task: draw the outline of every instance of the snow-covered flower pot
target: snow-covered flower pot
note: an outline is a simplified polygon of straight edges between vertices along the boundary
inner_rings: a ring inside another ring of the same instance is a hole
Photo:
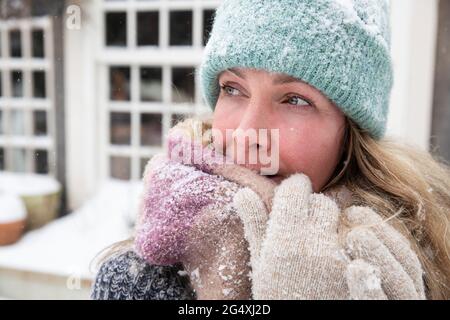
[[[40,227],[57,218],[59,213],[61,194],[61,184],[53,178],[48,176],[29,174],[1,173],[0,176],[0,193],[3,189],[20,196],[25,205],[28,217],[26,224],[26,229],[35,229]]]
[[[19,196],[9,193],[4,192],[0,192],[0,246],[12,244],[18,240],[21,236],[24,230],[26,223],[26,209],[23,200]]]

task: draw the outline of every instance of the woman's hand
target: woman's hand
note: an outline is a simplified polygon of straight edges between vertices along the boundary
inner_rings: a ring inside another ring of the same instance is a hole
[[[420,263],[404,238],[370,209],[359,207],[351,207],[344,212],[344,216],[350,221],[358,225],[345,235],[344,245],[341,245],[339,227],[341,216],[340,210],[335,201],[325,195],[313,193],[309,178],[302,174],[295,174],[281,183],[276,189],[270,217],[260,198],[251,190],[247,188],[239,191],[234,198],[234,205],[244,224],[245,235],[250,246],[252,273],[252,290],[254,299],[418,299],[424,297]],[[374,214],[377,218],[377,226],[362,227],[375,221]]]
[[[243,300],[251,298],[250,261],[250,255],[244,233],[242,222],[231,202],[225,206],[212,209],[203,210],[197,217],[189,232],[189,245],[182,263],[191,276],[191,283],[196,287],[197,297],[201,299],[239,299]],[[266,208],[270,209],[275,185],[272,181],[248,169],[235,165],[226,165],[214,169],[213,173],[225,178],[228,183],[234,183],[240,187],[245,186],[249,188],[259,196]],[[231,188],[220,187],[213,191],[218,196],[225,192],[229,193]]]
[[[417,256],[411,248],[409,241],[371,209],[367,207],[363,207],[353,206],[344,211],[345,219],[354,226],[347,235],[345,244],[346,250],[351,259],[355,261],[363,261],[379,270],[379,273],[383,290],[388,299],[426,299],[423,280],[423,270],[420,262]],[[359,280],[358,275],[361,271],[351,265],[347,272],[350,293],[353,298],[365,298],[367,290]]]
[[[330,199],[320,194],[313,194],[309,178],[304,175],[294,175],[281,183],[276,189],[270,216],[264,210],[259,198],[249,188],[237,193],[234,199],[234,203],[244,224],[245,234],[250,246],[252,270],[253,294],[255,299],[337,299],[345,297],[346,287],[344,275],[347,263],[345,255],[338,242],[338,235],[337,231],[339,212],[337,205]]]
[[[144,176],[144,191],[141,204],[141,213],[136,226],[135,248],[138,254],[151,264],[168,265],[178,262],[183,263],[199,299],[249,299],[251,295],[251,283],[248,275],[250,271],[248,249],[241,220],[237,215],[232,204],[233,196],[243,186],[251,187],[265,201],[268,208],[273,195],[274,182],[252,171],[236,165],[210,166],[213,172],[209,173],[200,170],[194,166],[185,165],[169,159],[163,155],[155,155],[148,164]]]

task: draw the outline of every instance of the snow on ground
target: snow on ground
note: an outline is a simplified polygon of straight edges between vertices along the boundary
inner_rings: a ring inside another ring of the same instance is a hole
[[[85,278],[93,278],[94,274],[90,268],[91,262],[102,249],[118,241],[128,239],[131,235],[132,227],[138,208],[139,198],[142,191],[142,184],[138,182],[125,182],[112,180],[105,183],[91,200],[86,202],[82,207],[68,215],[53,222],[39,229],[26,233],[20,241],[10,246],[0,247],[0,267],[10,268],[49,273],[65,276],[77,276]]]

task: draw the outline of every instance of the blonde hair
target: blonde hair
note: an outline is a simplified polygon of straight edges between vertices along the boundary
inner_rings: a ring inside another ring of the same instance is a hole
[[[358,127],[353,121],[347,118],[346,132],[344,139],[344,149],[341,165],[337,167],[329,182],[321,191],[343,184],[352,192],[354,202],[351,204],[368,206],[387,220],[400,232],[409,239],[413,249],[418,256],[425,271],[424,278],[427,291],[427,299],[450,299],[450,258],[449,251],[450,237],[448,232],[450,203],[450,170],[443,160],[435,158],[428,152],[420,151],[411,146],[386,139],[376,141],[366,132]],[[132,248],[132,239],[112,245],[99,261],[105,260],[109,256]],[[199,126],[193,126],[196,122],[191,119],[182,124],[185,128],[191,126],[194,134]],[[200,127],[202,131],[210,128],[211,122],[201,118],[206,125]]]
[[[339,185],[345,185],[352,193],[354,200],[352,204],[368,206],[387,220],[400,232],[409,239],[413,249],[419,257],[425,272],[424,277],[428,299],[450,299],[450,257],[449,253],[450,237],[448,230],[450,209],[450,169],[445,161],[428,152],[422,151],[412,146],[385,138],[378,141],[374,140],[368,133],[361,129],[351,120],[347,118],[347,129],[342,163],[323,190]]]

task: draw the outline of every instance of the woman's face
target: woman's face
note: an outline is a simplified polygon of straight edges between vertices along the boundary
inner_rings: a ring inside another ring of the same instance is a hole
[[[330,178],[334,171],[342,154],[343,139],[345,130],[345,116],[328,98],[315,88],[299,80],[280,73],[272,73],[262,70],[243,68],[232,68],[221,73],[219,77],[220,93],[215,109],[212,128],[221,132],[225,149],[233,148],[237,151],[239,143],[246,154],[244,166],[258,170],[264,167],[259,160],[256,164],[250,163],[248,153],[257,150],[270,153],[275,150],[278,155],[278,173],[269,177],[278,183],[291,174],[299,172],[307,175],[311,180],[315,192],[320,191]],[[257,143],[253,143],[247,138],[242,146],[242,139],[237,139],[237,135],[233,135],[232,139],[226,139],[226,131],[245,132],[250,129],[254,129],[258,137]],[[259,129],[267,129],[267,136],[262,140]],[[276,136],[271,129],[278,129],[279,139],[272,139]],[[274,147],[274,143],[278,143],[278,149]]]

